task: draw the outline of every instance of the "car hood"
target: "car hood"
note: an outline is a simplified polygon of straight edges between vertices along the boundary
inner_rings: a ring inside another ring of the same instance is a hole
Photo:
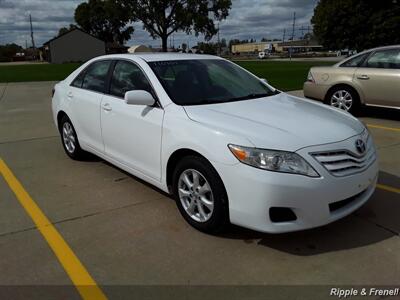
[[[188,116],[192,120],[226,133],[239,135],[246,138],[256,147],[269,149],[293,151],[306,147],[341,141],[361,133],[364,129],[363,124],[349,114],[313,101],[295,97],[284,93],[281,93],[273,96],[251,100],[207,105],[188,106],[184,107]]]

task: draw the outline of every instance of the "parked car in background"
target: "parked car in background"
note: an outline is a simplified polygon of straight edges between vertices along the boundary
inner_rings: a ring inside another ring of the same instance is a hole
[[[270,52],[264,51],[262,51],[258,53],[258,58],[261,59],[265,59],[269,57],[270,57],[271,53],[270,55]]]
[[[374,192],[378,174],[378,165],[373,140],[365,126],[351,115],[309,100],[298,98],[278,91],[259,78],[231,62],[214,56],[190,54],[120,54],[100,57],[89,61],[55,86],[52,103],[53,115],[66,154],[73,159],[81,159],[87,151],[97,155],[126,171],[173,195],[179,210],[187,222],[198,229],[207,232],[218,231],[230,222],[237,225],[265,232],[279,233],[306,229],[324,225],[346,216],[364,204]]]
[[[356,50],[344,49],[343,49],[338,51],[337,50],[337,55],[338,57],[341,56],[349,57],[354,55],[358,53],[357,52]]]
[[[356,112],[362,105],[376,106],[394,108],[400,108],[400,46],[387,46],[366,51],[349,58],[341,62],[329,67],[314,67],[310,70],[307,80],[304,85],[304,93],[305,97],[321,101],[330,105],[352,113]]]

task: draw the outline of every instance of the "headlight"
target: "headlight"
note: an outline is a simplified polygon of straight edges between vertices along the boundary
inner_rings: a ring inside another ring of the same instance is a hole
[[[303,175],[311,177],[319,177],[319,174],[299,155],[295,153],[283,151],[268,150],[232,145],[228,145],[229,148],[234,155],[240,162],[258,168],[271,171]]]
[[[366,122],[362,120],[359,120],[363,125],[365,128],[361,135],[364,137],[362,138],[366,138],[369,139],[369,137],[371,133],[371,132]]]
[[[367,143],[370,137],[370,132],[368,127],[366,125],[365,128],[363,132],[361,133],[361,137],[365,143]]]

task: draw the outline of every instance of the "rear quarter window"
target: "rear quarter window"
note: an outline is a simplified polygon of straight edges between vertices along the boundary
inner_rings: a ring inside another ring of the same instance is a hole
[[[85,89],[98,92],[103,93],[105,92],[105,88],[107,77],[108,72],[111,64],[111,61],[97,61],[92,64],[88,67],[84,77],[83,79],[82,88]]]
[[[87,70],[84,70],[72,81],[71,86],[79,88],[83,87],[82,86],[83,80],[85,75],[85,71]]]
[[[340,67],[358,67],[362,65],[366,59],[370,54],[371,53],[367,53],[363,54],[356,56],[341,64]]]

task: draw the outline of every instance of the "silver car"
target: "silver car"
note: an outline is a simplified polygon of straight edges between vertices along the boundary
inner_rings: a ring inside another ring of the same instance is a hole
[[[322,101],[325,103],[352,113],[356,112],[362,105],[386,107],[400,109],[400,46],[387,46],[368,50],[347,59],[332,66],[311,68],[307,80],[304,84],[304,93],[305,97]]]

